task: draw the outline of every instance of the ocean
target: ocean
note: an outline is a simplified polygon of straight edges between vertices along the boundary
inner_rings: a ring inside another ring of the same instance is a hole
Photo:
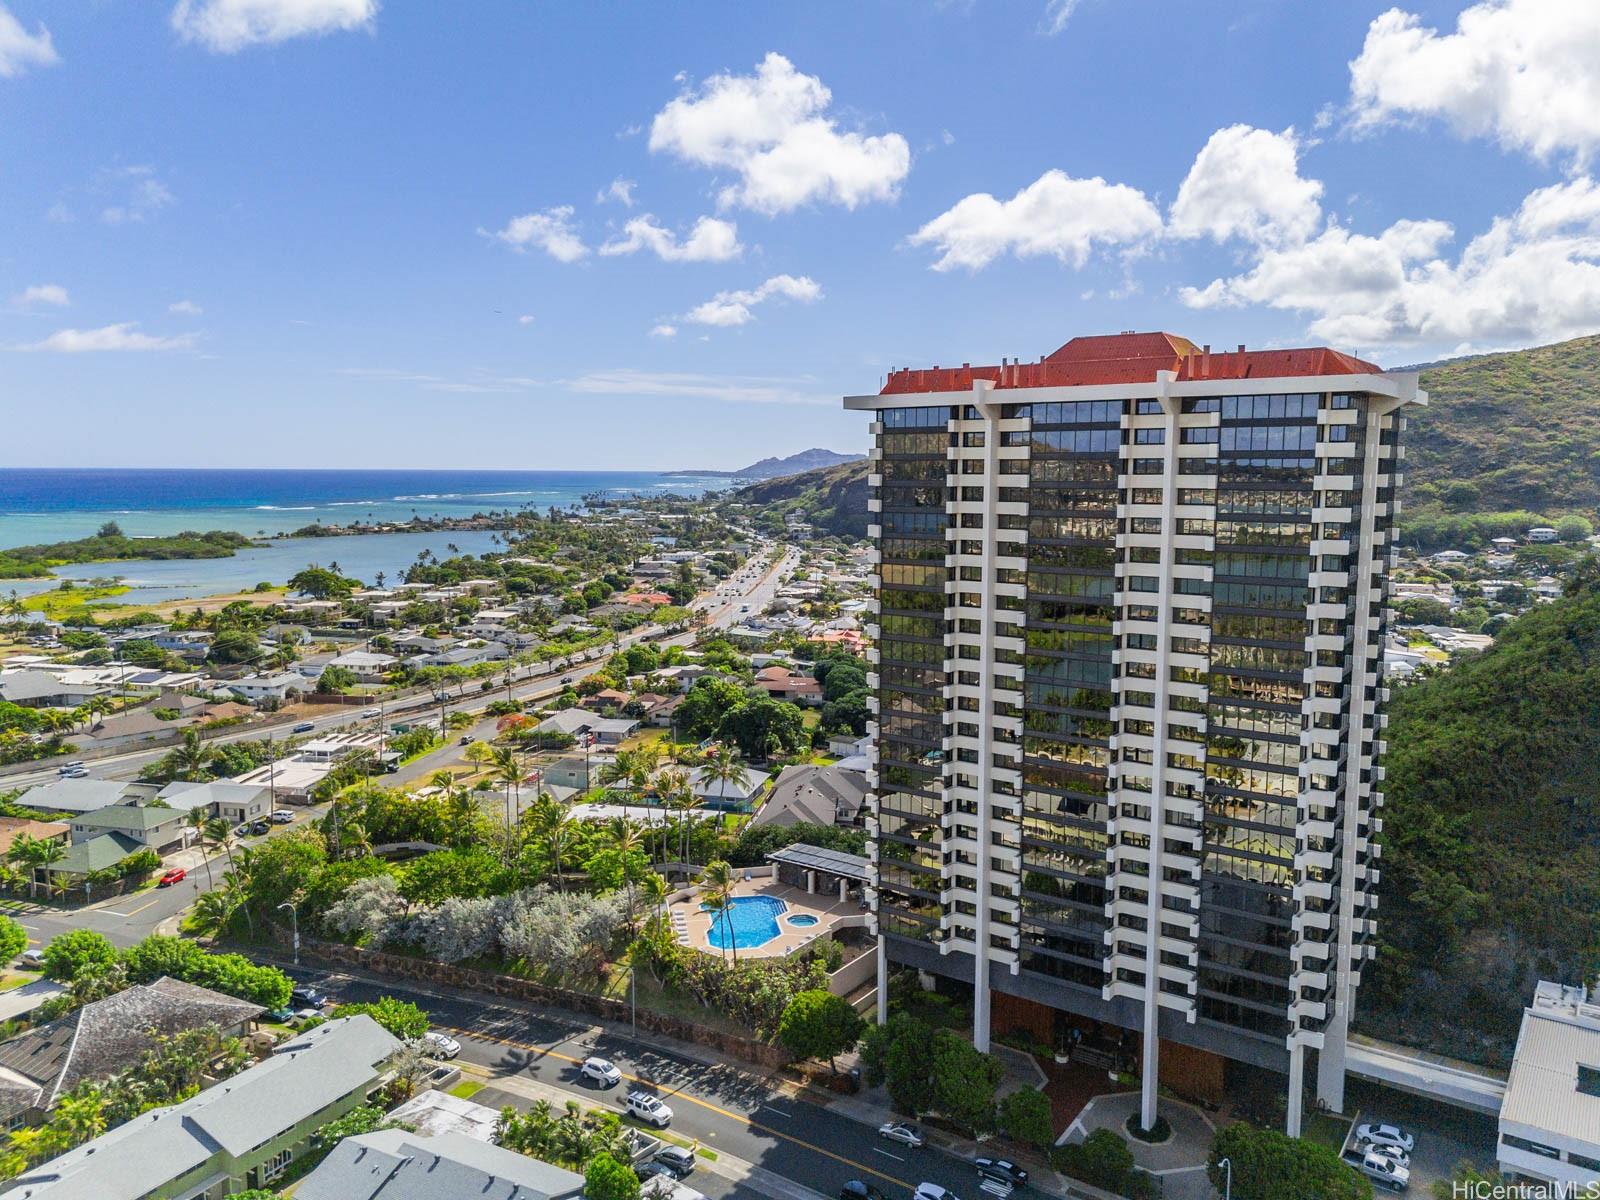
[[[667,476],[649,472],[503,471],[60,469],[0,468],[0,548],[86,537],[109,520],[133,536],[219,529],[263,537],[289,532],[313,523],[386,522],[422,517],[466,517],[478,512],[574,506],[587,495],[695,495],[731,485],[726,476]],[[244,590],[261,581],[281,583],[309,563],[337,562],[345,573],[370,583],[380,569],[393,581],[425,549],[445,558],[452,544],[465,554],[500,548],[494,534],[478,531],[438,532],[278,540],[224,559],[98,563],[59,568],[57,576],[81,580],[117,577],[134,589],[118,599],[120,603],[143,604]],[[0,591],[29,595],[58,585],[51,580],[0,581]]]

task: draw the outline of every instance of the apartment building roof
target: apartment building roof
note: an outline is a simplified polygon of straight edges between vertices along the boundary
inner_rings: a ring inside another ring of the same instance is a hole
[[[959,368],[899,369],[890,373],[880,395],[971,390],[974,380],[990,380],[999,389],[1102,385],[1153,382],[1158,371],[1172,371],[1179,380],[1267,378],[1382,373],[1379,366],[1326,347],[1249,351],[1242,345],[1235,350],[1214,352],[1173,333],[1127,333],[1078,337],[1036,362],[1003,362],[1000,366],[962,364]]]

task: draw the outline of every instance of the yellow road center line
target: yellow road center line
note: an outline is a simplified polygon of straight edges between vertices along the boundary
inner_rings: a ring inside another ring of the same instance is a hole
[[[748,1115],[733,1111],[678,1090],[672,1090],[665,1093],[741,1123],[751,1129],[765,1133],[827,1157],[852,1168],[902,1187],[911,1187],[908,1181],[751,1119]],[[556,1050],[480,1032],[445,1026],[434,1027],[451,1034],[529,1051],[580,1066],[585,1059],[573,1057]],[[656,1082],[623,1072],[621,1078],[655,1088],[659,1086]]]

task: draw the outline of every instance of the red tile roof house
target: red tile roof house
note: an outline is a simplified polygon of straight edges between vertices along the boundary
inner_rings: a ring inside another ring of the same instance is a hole
[[[829,630],[824,632],[810,635],[807,642],[823,644],[830,647],[846,649],[856,654],[863,654],[865,649],[865,638],[860,632],[853,630]]]
[[[594,711],[600,711],[611,708],[619,709],[628,703],[631,698],[628,693],[614,689],[605,689],[584,698],[579,702],[581,707]]]
[[[632,593],[621,597],[622,602],[631,605],[665,605],[673,603],[670,595],[660,592],[642,592]]]
[[[785,667],[774,665],[757,672],[755,676],[755,686],[761,689],[774,699],[814,706],[823,703],[822,686],[815,678],[794,673]]]

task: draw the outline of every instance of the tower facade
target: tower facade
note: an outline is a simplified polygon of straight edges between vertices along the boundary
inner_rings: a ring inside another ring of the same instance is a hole
[[[1139,1034],[1145,1124],[1153,1123],[1163,1041],[1288,1073],[1290,1130],[1297,1133],[1307,1051],[1316,1053],[1318,1097],[1342,1108],[1345,1036],[1362,966],[1372,955],[1382,752],[1379,671],[1404,406],[1427,401],[1416,380],[1327,349],[1214,353],[1167,333],[1077,338],[1036,363],[892,372],[880,394],[845,398],[846,407],[873,412],[869,511],[877,570],[870,663],[875,710],[869,815],[880,960],[972,983],[975,1042],[987,1049],[996,993]]]

